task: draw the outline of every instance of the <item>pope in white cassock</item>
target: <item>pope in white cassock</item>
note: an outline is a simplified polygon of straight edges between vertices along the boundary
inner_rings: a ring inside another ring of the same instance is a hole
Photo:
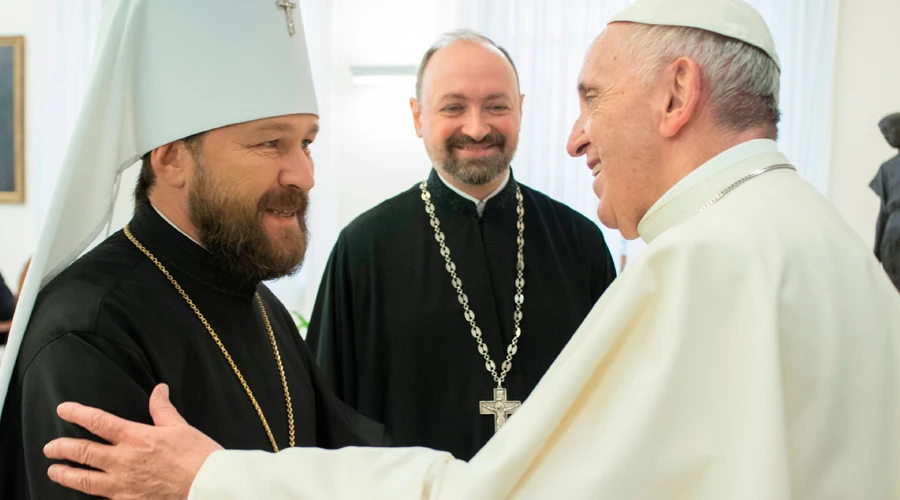
[[[113,447],[69,439],[51,442],[47,455],[86,463],[106,472],[91,472],[59,466],[50,473],[58,482],[116,499],[143,494],[199,499],[530,499],[877,500],[900,499],[900,297],[865,245],[829,203],[799,175],[776,147],[780,66],[771,36],[759,14],[741,0],[639,0],[616,16],[589,49],[578,81],[582,112],[567,144],[570,155],[585,156],[594,173],[601,221],[630,238],[642,237],[649,245],[600,300],[528,400],[490,442],[468,463],[429,449],[346,448],[335,451],[294,448],[275,454],[253,451],[214,451],[206,438],[179,421],[158,389],[150,403],[159,416],[156,427],[134,425],[85,406],[65,404],[59,414],[113,442]]]

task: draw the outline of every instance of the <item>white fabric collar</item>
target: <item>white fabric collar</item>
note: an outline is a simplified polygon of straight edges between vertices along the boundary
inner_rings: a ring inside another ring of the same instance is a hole
[[[446,180],[444,178],[440,171],[438,171],[438,176],[443,183],[450,189],[462,197],[471,201],[476,205],[476,210],[479,216],[482,216],[484,210],[486,205],[486,202],[501,192],[507,185],[511,176],[510,170],[508,168],[502,182],[495,190],[482,200],[479,200],[454,186]]]
[[[734,164],[756,155],[771,152],[777,152],[777,145],[775,141],[768,139],[756,139],[742,143],[720,153],[687,175],[666,192],[648,211],[644,218],[654,211],[705,179]]]
[[[169,224],[179,232],[193,242],[202,247],[204,246],[201,244],[185,232],[166,217],[161,211],[151,204],[151,206],[162,219]]]
[[[710,198],[741,176],[747,174],[743,170],[789,162],[778,150],[775,141],[767,139],[756,139],[742,143],[727,150],[714,157],[683,178],[662,196],[645,214],[638,225],[638,233],[648,243],[677,221],[689,216],[696,215],[696,211]],[[696,207],[692,205],[699,203]]]

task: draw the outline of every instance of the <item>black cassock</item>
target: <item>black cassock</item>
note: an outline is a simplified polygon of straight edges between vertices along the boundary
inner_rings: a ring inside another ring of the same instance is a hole
[[[881,199],[880,210],[876,225],[876,238],[874,252],[895,285],[900,291],[900,154],[881,166],[876,176],[869,185]]]
[[[6,284],[1,274],[0,276],[0,322],[3,322],[11,320],[15,307],[15,299]],[[0,344],[5,344],[5,337],[0,338]]]
[[[492,399],[495,383],[486,369],[449,276],[417,185],[360,216],[342,231],[332,253],[319,290],[307,340],[325,374],[340,398],[363,414],[384,424],[395,446],[423,446],[449,451],[459,458],[469,460],[494,434],[494,418],[479,412],[479,401]],[[599,227],[577,212],[526,186],[520,186],[524,197],[525,279],[522,332],[512,369],[504,383],[510,400],[525,400],[615,276],[614,264]],[[513,334],[517,243],[515,182],[512,178],[504,189],[488,201],[480,218],[473,203],[448,188],[432,169],[427,186],[465,293],[499,373]]]
[[[130,420],[149,423],[148,396],[158,382],[169,383],[171,401],[188,422],[227,448],[273,450],[261,421],[234,372],[204,326],[160,270],[119,231],[66,269],[40,292],[20,352],[0,423],[0,499],[63,499],[87,497],[52,483],[45,474],[51,462],[43,456],[42,447],[59,436],[89,437],[87,432],[56,417],[55,408],[61,402],[71,400],[100,408]],[[271,343],[254,296],[257,292],[263,299],[283,362],[293,406],[297,446],[341,447],[347,445],[382,444],[383,427],[358,415],[334,396],[285,308],[266,287],[258,283],[240,283],[222,270],[211,254],[169,225],[147,204],[138,211],[130,225],[133,235],[163,263],[211,324],[251,388],[281,449],[288,447],[288,429],[285,398]]]

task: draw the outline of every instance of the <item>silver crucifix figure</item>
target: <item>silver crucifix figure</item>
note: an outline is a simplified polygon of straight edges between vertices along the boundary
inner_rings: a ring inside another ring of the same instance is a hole
[[[502,388],[494,388],[494,399],[490,401],[480,401],[480,413],[483,415],[494,415],[495,423],[495,433],[506,423],[507,417],[513,413],[521,406],[521,402],[517,401],[508,401],[507,396],[506,389]]]
[[[295,26],[292,13],[292,10],[296,8],[298,4],[285,0],[279,0],[276,2],[276,6],[285,10],[288,26],[288,31],[290,36],[293,36],[295,33]]]

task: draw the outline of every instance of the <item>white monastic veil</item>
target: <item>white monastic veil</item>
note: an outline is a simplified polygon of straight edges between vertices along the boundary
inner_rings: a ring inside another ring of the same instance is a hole
[[[14,366],[39,290],[82,254],[112,220],[122,173],[145,153],[169,142],[211,129],[252,120],[295,113],[318,114],[300,12],[289,9],[297,33],[289,34],[287,11],[272,0],[105,0],[88,89],[61,169],[56,190],[21,292],[0,370],[0,413],[3,407]]]

